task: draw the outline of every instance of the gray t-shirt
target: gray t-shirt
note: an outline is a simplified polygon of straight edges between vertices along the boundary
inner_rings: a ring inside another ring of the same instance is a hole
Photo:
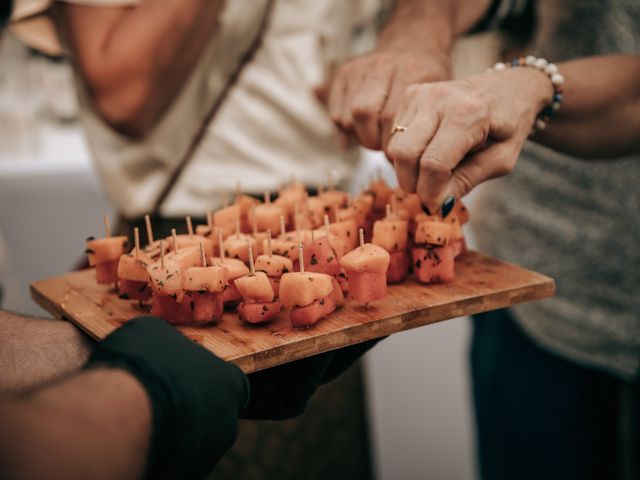
[[[640,156],[609,160],[587,160],[567,156],[530,142],[524,148],[515,170],[511,175],[486,185],[479,196],[473,226],[480,248],[502,258],[548,274],[557,281],[557,295],[551,299],[514,307],[517,321],[536,343],[578,363],[605,370],[623,379],[629,380],[637,377],[640,365]],[[640,53],[640,1],[636,0],[542,0],[538,2],[539,27],[529,52],[556,62],[584,56],[613,53]]]

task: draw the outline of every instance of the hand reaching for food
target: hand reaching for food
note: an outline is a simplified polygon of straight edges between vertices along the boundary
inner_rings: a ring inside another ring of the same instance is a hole
[[[532,129],[538,114],[553,99],[554,87],[547,74],[535,68],[513,68],[502,71],[492,71],[455,81],[419,84],[408,87],[401,101],[386,151],[387,156],[394,164],[400,187],[409,192],[416,192],[424,205],[435,212],[448,196],[463,197],[481,182],[507,174],[514,168],[520,151]]]

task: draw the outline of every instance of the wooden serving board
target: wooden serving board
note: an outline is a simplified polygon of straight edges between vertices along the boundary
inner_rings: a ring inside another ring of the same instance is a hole
[[[555,286],[552,279],[538,273],[474,252],[470,252],[456,261],[456,280],[449,284],[420,285],[412,280],[388,288],[388,296],[367,308],[352,301],[308,329],[303,330],[291,329],[285,313],[267,325],[253,326],[240,321],[236,313],[225,313],[223,321],[216,325],[197,327],[178,327],[184,334],[222,358],[234,362],[247,374],[316,354],[444,320],[501,308],[528,301],[542,299],[553,295]],[[102,339],[127,320],[148,313],[134,302],[120,299],[111,287],[96,284],[94,270],[84,270],[36,282],[30,286],[33,300],[57,318],[68,319],[96,339]]]

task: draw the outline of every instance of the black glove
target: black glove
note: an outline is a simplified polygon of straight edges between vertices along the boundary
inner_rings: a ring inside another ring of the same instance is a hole
[[[248,375],[251,394],[248,405],[239,413],[242,418],[266,420],[280,420],[292,418],[304,413],[306,406],[318,387],[333,380],[345,371],[381,339],[377,339],[317,355]]]
[[[238,414],[248,401],[249,389],[247,378],[238,367],[222,360],[185,337],[164,321],[153,317],[141,317],[127,323],[111,334],[97,346],[88,363],[88,367],[105,365],[124,369],[136,377],[146,389],[151,402],[153,413],[153,429],[146,475],[149,479],[199,479],[208,474],[222,455],[233,443],[237,434],[237,422]]]

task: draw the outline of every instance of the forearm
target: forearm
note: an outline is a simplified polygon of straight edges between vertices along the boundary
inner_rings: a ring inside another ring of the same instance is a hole
[[[92,347],[92,342],[81,332],[68,322],[62,321],[30,318],[0,310],[0,392],[20,392],[76,371],[86,362]]]
[[[492,0],[398,0],[395,7],[380,36],[379,48],[409,48],[423,50],[429,53],[449,54],[456,37],[469,31],[484,15]]]
[[[134,8],[101,8],[89,6],[65,5],[58,6],[56,18],[76,58],[76,62],[99,111],[108,122],[125,133],[136,136],[145,134],[157,121],[183,86],[211,36],[216,30],[223,4],[223,0],[165,0],[161,1],[143,1]]]
[[[0,401],[0,478],[28,480],[44,478],[57,479],[138,479],[144,472],[152,425],[151,407],[145,391],[142,386],[134,377],[123,371],[110,369],[93,369],[49,386],[31,395]]]
[[[535,141],[566,153],[588,158],[611,158],[629,154],[640,153],[640,89],[640,55],[609,55],[607,56],[591,57],[558,64],[559,69],[565,78],[565,92],[563,102],[558,114],[550,123],[547,129],[534,137]]]

